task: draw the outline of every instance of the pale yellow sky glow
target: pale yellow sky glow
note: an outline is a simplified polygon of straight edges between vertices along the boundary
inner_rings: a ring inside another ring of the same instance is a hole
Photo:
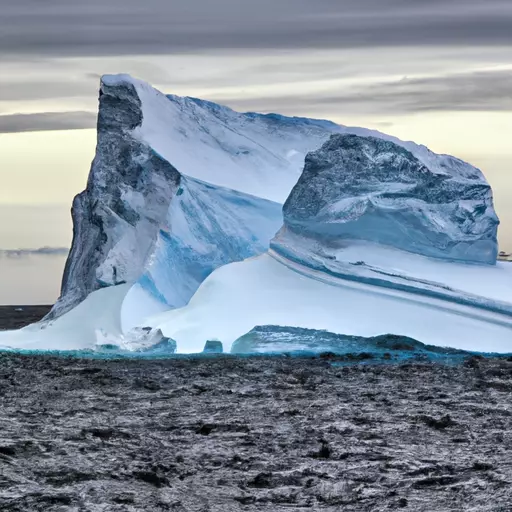
[[[94,155],[96,140],[95,130],[71,130],[67,131],[51,131],[0,134],[0,167],[2,171],[2,187],[0,191],[0,204],[44,204],[67,203],[71,206],[72,197],[84,188],[91,161]]]

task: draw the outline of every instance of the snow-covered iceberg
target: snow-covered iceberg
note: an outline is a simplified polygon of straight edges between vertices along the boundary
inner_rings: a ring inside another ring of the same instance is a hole
[[[113,346],[129,350],[150,349],[151,340],[171,340],[179,352],[202,352],[208,340],[219,340],[228,352],[233,342],[260,324],[332,331],[336,335],[372,337],[387,333],[413,337],[424,343],[481,351],[510,352],[512,265],[495,263],[497,218],[493,210],[491,189],[479,170],[451,156],[433,154],[426,147],[361,128],[344,127],[328,121],[284,117],[276,114],[237,113],[226,107],[198,99],[164,95],[147,84],[125,75],[103,77],[101,84],[97,150],[86,190],[75,199],[73,208],[74,240],[63,278],[62,296],[46,321],[14,333],[0,333],[0,346],[34,349],[83,350]]]

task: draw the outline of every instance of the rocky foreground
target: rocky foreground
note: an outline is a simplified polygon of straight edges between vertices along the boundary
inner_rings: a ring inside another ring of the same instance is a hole
[[[512,361],[471,359],[456,367],[431,364],[337,366],[333,358],[236,358],[225,356],[192,359],[103,361],[5,355],[0,355],[0,511],[194,511],[201,512],[318,510],[331,511],[374,511],[394,509],[421,511],[510,511],[512,507]]]

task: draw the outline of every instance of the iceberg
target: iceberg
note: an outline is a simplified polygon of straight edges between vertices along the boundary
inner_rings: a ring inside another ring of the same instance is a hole
[[[498,219],[494,211],[490,187],[479,170],[452,156],[435,154],[426,147],[363,128],[345,127],[328,121],[253,113],[240,113],[208,101],[162,94],[147,84],[126,75],[106,75],[101,80],[97,148],[86,189],[73,202],[73,242],[64,273],[61,297],[46,320],[17,332],[0,333],[1,346],[32,350],[106,350],[112,346],[130,353],[185,353],[201,353],[207,340],[219,340],[227,353],[235,342],[258,326],[284,326],[330,332],[338,336],[370,338],[388,333],[408,337],[430,345],[485,352],[511,352],[512,326],[512,264],[496,263]]]
[[[227,107],[199,99],[163,94],[146,83],[126,75],[106,75],[101,78],[97,129],[98,135],[96,152],[86,188],[73,202],[73,242],[64,273],[60,298],[48,318],[55,318],[70,310],[97,289],[127,282],[135,286],[128,303],[135,297],[147,313],[185,305],[205,277],[220,265],[262,253],[282,223],[281,206],[301,175],[306,154],[319,148],[334,134],[352,134],[376,137],[399,145],[439,176],[454,173],[489,194],[488,186],[477,169],[453,157],[434,154],[423,146],[403,141],[375,131],[338,125],[329,121],[283,116],[276,114],[238,113]],[[135,325],[141,318],[124,313],[128,327]],[[196,225],[193,215],[202,214]],[[488,208],[488,219],[492,220],[492,208]],[[489,260],[493,246],[489,241]]]

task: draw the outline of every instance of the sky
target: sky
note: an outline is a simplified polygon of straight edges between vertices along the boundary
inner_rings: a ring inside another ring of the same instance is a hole
[[[226,104],[236,109],[326,118],[347,125],[366,126],[427,145],[436,152],[453,154],[481,168],[494,189],[496,207],[502,222],[499,234],[501,249],[512,251],[512,29],[512,2],[508,0],[218,0],[88,0],[82,3],[65,0],[0,0],[0,249],[68,248],[71,241],[70,205],[73,196],[83,189],[95,148],[95,128],[99,78],[104,73],[126,72],[149,82],[166,93],[195,96]],[[21,253],[15,257],[36,259],[52,257]]]

